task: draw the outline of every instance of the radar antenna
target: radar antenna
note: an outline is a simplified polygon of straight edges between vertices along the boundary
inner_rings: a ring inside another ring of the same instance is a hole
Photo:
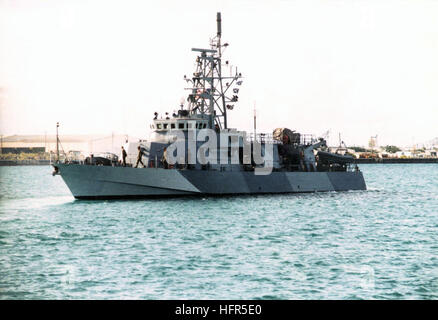
[[[237,72],[237,67],[233,69],[227,60],[224,65],[231,68],[231,72],[229,77],[222,76],[222,52],[228,45],[228,43],[221,44],[222,27],[221,29],[221,13],[217,12],[217,33],[215,37],[210,40],[210,49],[206,49],[192,48],[192,51],[200,53],[196,59],[196,68],[192,78],[184,76],[184,79],[192,86],[186,89],[191,92],[187,99],[189,106],[188,106],[190,114],[198,114],[205,115],[209,120],[209,127],[212,128],[216,125],[221,129],[227,129],[227,110],[232,110],[238,101],[239,86],[242,84],[242,74]],[[231,92],[229,88],[233,88]]]

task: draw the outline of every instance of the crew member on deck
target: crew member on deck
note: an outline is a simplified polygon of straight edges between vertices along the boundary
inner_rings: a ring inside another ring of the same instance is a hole
[[[122,164],[124,168],[126,165],[126,160],[127,154],[123,146],[121,147],[122,151]]]
[[[142,161],[143,151],[142,151],[140,146],[138,146],[138,152],[137,161],[135,167],[136,168],[137,168],[139,163],[140,163],[144,166],[142,167],[145,167],[144,163]]]
[[[166,169],[170,168],[169,167],[167,160],[167,147],[165,147],[163,151],[162,161],[163,165],[164,168]]]

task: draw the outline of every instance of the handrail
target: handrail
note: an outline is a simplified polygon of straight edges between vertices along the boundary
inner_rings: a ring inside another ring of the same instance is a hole
[[[284,143],[280,141],[273,138],[273,134],[271,133],[249,133],[249,135],[247,135],[247,141],[252,142],[266,143],[279,144]],[[305,145],[310,145],[318,142],[319,141],[314,134],[300,134],[300,144]]]

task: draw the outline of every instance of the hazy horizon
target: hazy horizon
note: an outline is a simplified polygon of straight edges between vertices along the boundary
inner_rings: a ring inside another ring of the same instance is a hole
[[[238,67],[244,78],[236,107],[229,115],[229,127],[252,131],[254,102],[258,113],[258,132],[269,132],[278,127],[287,127],[301,132],[319,135],[330,129],[330,145],[337,144],[339,131],[347,145],[367,145],[370,137],[377,134],[379,145],[408,146],[427,142],[438,136],[438,2],[428,1],[233,1],[162,1],[155,3],[140,1],[54,1],[3,1],[0,6],[0,135],[55,133],[56,121],[61,123],[60,134],[107,134],[116,133],[147,138],[154,111],[163,114],[178,109],[181,98],[185,96],[183,75],[193,72],[195,55],[191,51],[191,47],[207,47],[216,30],[216,11],[222,11],[224,41],[230,43],[223,58]]]

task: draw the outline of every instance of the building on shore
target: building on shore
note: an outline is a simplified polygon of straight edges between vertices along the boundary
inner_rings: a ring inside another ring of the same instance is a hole
[[[438,146],[434,147],[403,148],[398,151],[394,152],[388,152],[385,147],[375,147],[371,149],[367,149],[363,147],[354,147],[357,149],[351,148],[329,147],[330,152],[341,154],[343,155],[348,154],[358,159],[383,159],[388,158],[399,159],[438,158]],[[362,151],[357,151],[358,148]]]
[[[67,153],[70,151],[79,151],[85,154],[104,152],[109,152],[117,154],[120,153],[121,146],[125,144],[128,139],[132,140],[138,140],[126,135],[114,134],[109,135],[60,135],[60,152]],[[56,153],[56,135],[13,135],[11,136],[2,137],[0,148],[0,153],[4,154],[9,153],[13,153],[17,154],[22,153]]]

